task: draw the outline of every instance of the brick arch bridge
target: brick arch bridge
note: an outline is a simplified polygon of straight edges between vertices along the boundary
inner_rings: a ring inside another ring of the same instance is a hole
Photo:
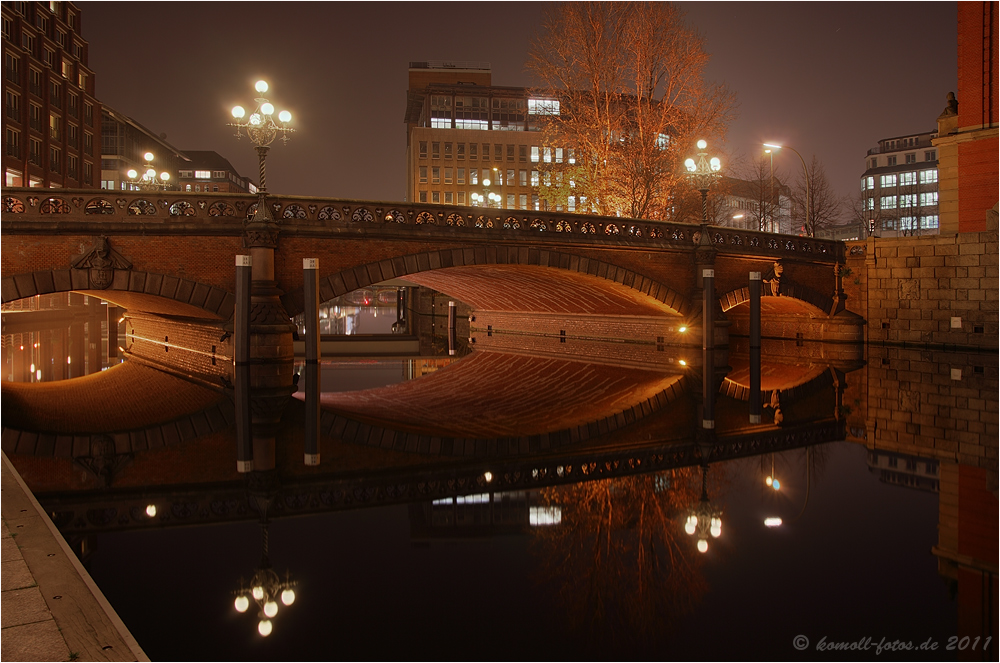
[[[280,229],[273,276],[289,315],[302,311],[302,258],[319,258],[321,301],[396,277],[427,285],[481,309],[550,311],[554,308],[567,313],[699,316],[702,268],[714,268],[720,311],[739,318],[746,312],[741,297],[751,270],[773,275],[776,263],[782,265],[780,280],[763,292],[783,301],[772,305],[780,315],[845,323],[861,338],[856,320],[845,320],[839,270],[845,259],[843,243],[710,226],[705,236],[697,225],[561,213],[296,197],[270,196],[269,202]],[[46,293],[71,290],[100,296],[130,309],[224,321],[230,318],[234,309],[235,255],[244,253],[244,222],[257,206],[255,197],[235,194],[138,193],[24,189],[6,189],[3,195],[2,250],[2,302]]]

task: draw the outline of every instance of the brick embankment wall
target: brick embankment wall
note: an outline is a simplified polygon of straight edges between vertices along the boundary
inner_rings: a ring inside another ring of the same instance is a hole
[[[935,236],[892,238],[871,238],[863,242],[849,242],[846,265],[850,272],[843,278],[847,309],[867,320],[867,342],[945,348],[975,349],[996,351],[998,346],[998,232],[994,227],[985,231]]]

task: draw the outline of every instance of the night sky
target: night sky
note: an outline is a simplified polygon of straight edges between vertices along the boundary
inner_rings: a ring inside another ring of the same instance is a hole
[[[180,150],[214,150],[226,156],[242,174],[256,178],[256,156],[247,140],[238,142],[227,124],[233,104],[252,105],[254,80],[264,77],[271,85],[269,97],[278,110],[291,110],[296,131],[287,145],[276,143],[269,156],[268,188],[275,193],[378,200],[401,200],[404,194],[405,106],[408,61],[430,60],[491,62],[494,85],[527,86],[534,82],[524,70],[527,48],[543,10],[542,3],[458,3],[80,2],[83,30],[100,100],[160,134]],[[740,107],[723,152],[735,157],[759,154],[761,141],[781,142],[820,159],[839,196],[855,192],[867,151],[883,138],[934,130],[947,93],[956,89],[956,6],[954,2],[832,3],[683,2],[690,24],[704,36],[711,57],[705,77],[735,90]],[[799,159],[788,153],[774,159],[778,175],[792,177],[801,172]]]

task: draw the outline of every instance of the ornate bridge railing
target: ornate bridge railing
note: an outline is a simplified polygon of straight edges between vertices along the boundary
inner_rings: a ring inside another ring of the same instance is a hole
[[[604,241],[689,250],[701,241],[700,225],[553,212],[494,209],[456,206],[270,195],[268,201],[283,233],[321,236],[326,229],[362,228],[380,226],[399,232],[434,235],[447,229],[451,234],[504,234],[507,238],[543,234],[546,242]],[[123,233],[134,231],[186,234],[237,234],[256,209],[256,195],[173,192],[121,192],[86,190],[10,189],[2,190],[3,232],[36,233],[51,232],[52,222],[67,232],[75,224],[85,224],[102,232]],[[821,263],[843,262],[844,254],[843,242],[712,226],[709,230],[712,246],[721,253],[758,257],[797,259]]]

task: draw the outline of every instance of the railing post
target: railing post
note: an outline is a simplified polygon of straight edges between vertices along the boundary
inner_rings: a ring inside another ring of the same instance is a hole
[[[241,473],[253,471],[253,442],[251,426],[250,387],[250,302],[252,260],[250,255],[236,255],[236,297],[234,317],[234,335],[235,393],[237,452],[237,471]]]
[[[448,339],[449,355],[455,355],[457,342],[456,335],[456,323],[457,319],[456,312],[456,302],[452,301],[449,301],[448,318]]]
[[[761,272],[749,272],[750,335],[749,350],[750,357],[749,418],[750,423],[761,423],[762,398],[760,391],[761,367]]]
[[[304,426],[304,463],[308,466],[320,465],[319,438],[320,419],[319,396],[320,387],[319,370],[320,349],[319,316],[319,293],[318,260],[314,258],[304,258],[303,262],[305,334],[305,400],[306,410]]]

